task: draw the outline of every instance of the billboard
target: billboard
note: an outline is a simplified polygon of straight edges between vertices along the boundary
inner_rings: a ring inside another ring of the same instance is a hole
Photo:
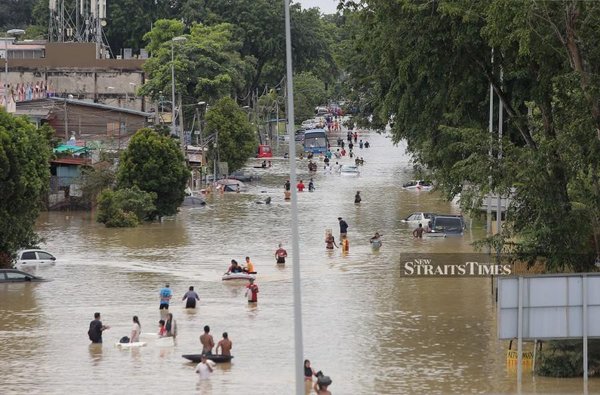
[[[518,337],[519,317],[519,301],[522,307],[522,340],[567,339],[576,339],[596,337],[600,339],[600,275],[596,273],[580,273],[582,274],[545,275],[522,277],[523,285],[519,293],[519,277],[498,277],[498,339],[512,339]],[[587,330],[584,334],[584,322]]]

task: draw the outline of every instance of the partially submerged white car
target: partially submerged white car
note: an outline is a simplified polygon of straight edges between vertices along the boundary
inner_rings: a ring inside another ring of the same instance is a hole
[[[15,261],[14,267],[18,269],[22,269],[30,267],[45,267],[54,266],[56,262],[56,258],[51,254],[45,251],[38,249],[25,249],[17,252],[17,257]]]
[[[408,223],[412,224],[417,225],[420,223],[424,227],[428,227],[429,223],[433,218],[434,214],[433,213],[421,212],[415,212],[410,215],[401,221],[405,223]]]

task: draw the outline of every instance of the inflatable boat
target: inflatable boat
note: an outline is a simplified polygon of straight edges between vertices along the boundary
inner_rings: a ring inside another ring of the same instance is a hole
[[[239,272],[237,273],[226,273],[222,276],[222,280],[224,281],[239,280],[246,280],[255,279],[255,276],[256,272],[249,272],[251,273],[243,272]]]

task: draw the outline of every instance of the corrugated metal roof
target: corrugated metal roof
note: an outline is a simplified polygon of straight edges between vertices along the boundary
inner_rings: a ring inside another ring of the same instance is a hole
[[[55,97],[49,97],[50,100],[62,103],[66,102],[67,104],[85,106],[100,109],[130,114],[144,117],[148,118],[150,117],[154,117],[155,113],[144,112],[132,109],[98,103],[87,101],[74,99],[70,99]]]

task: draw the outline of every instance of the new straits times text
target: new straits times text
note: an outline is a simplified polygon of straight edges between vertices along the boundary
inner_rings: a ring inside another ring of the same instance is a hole
[[[470,254],[436,254],[402,253],[400,259],[400,266],[403,276],[413,276],[465,277],[508,276],[513,274],[514,265],[511,257],[506,255]]]

